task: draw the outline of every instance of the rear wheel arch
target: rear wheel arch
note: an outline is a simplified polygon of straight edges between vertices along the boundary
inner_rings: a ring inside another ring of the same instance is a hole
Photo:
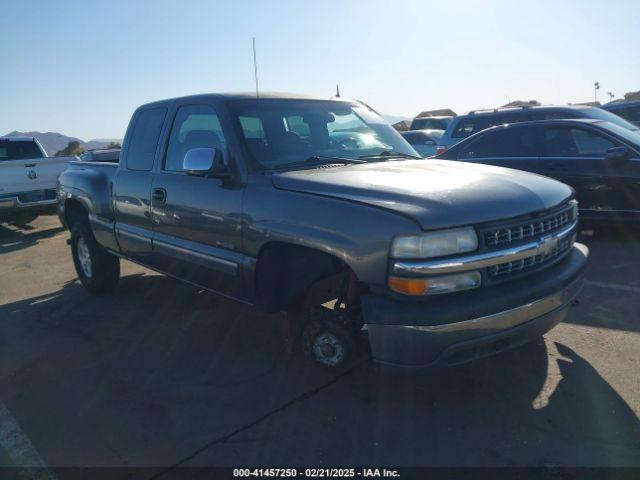
[[[71,234],[70,244],[72,257],[77,274],[83,286],[93,293],[98,294],[112,291],[117,286],[120,274],[120,268],[119,259],[104,249],[95,239],[88,216],[88,211],[78,199],[66,199],[64,213],[66,222]]]

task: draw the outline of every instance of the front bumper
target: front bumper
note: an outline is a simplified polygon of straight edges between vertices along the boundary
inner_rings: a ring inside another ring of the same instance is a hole
[[[588,247],[576,243],[566,258],[546,270],[507,284],[483,288],[463,293],[446,295],[441,298],[429,298],[414,300],[377,294],[366,295],[362,299],[363,316],[374,360],[382,363],[407,367],[432,367],[454,365],[466,362],[518,346],[541,336],[565,318],[571,304],[581,290],[583,283],[583,274],[588,255]]]

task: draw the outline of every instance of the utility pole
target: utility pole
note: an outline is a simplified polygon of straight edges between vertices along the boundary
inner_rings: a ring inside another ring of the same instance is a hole
[[[600,85],[598,81],[597,80],[594,84],[594,100],[596,104],[597,102],[597,95],[599,88],[600,90]]]

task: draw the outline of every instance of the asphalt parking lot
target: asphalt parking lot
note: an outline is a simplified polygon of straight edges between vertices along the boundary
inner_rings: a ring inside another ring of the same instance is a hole
[[[505,466],[520,465],[601,466],[640,466],[640,235],[619,233],[585,238],[592,251],[587,285],[569,318],[536,344],[467,365],[425,375],[396,377],[378,372],[367,360],[338,377],[321,370],[300,356],[283,354],[279,341],[277,316],[262,316],[249,308],[197,290],[124,261],[121,282],[114,295],[92,297],[78,284],[66,242],[68,236],[54,216],[39,218],[30,230],[0,225],[0,465],[43,463],[50,466],[205,466],[294,465],[343,466],[356,465]]]

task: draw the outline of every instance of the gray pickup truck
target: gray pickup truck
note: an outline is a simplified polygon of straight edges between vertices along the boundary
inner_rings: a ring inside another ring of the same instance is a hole
[[[421,160],[409,144],[370,108],[356,101],[320,99],[284,94],[209,94],[155,102],[136,109],[127,131],[119,163],[71,162],[58,180],[59,218],[71,231],[71,252],[81,283],[93,293],[111,291],[118,283],[120,257],[216,293],[297,319],[293,330],[304,349],[325,367],[342,367],[366,338],[375,361],[407,367],[432,367],[462,363],[536,339],[562,320],[580,289],[589,250],[576,242],[577,206],[571,188],[550,178],[504,168],[458,162]]]

